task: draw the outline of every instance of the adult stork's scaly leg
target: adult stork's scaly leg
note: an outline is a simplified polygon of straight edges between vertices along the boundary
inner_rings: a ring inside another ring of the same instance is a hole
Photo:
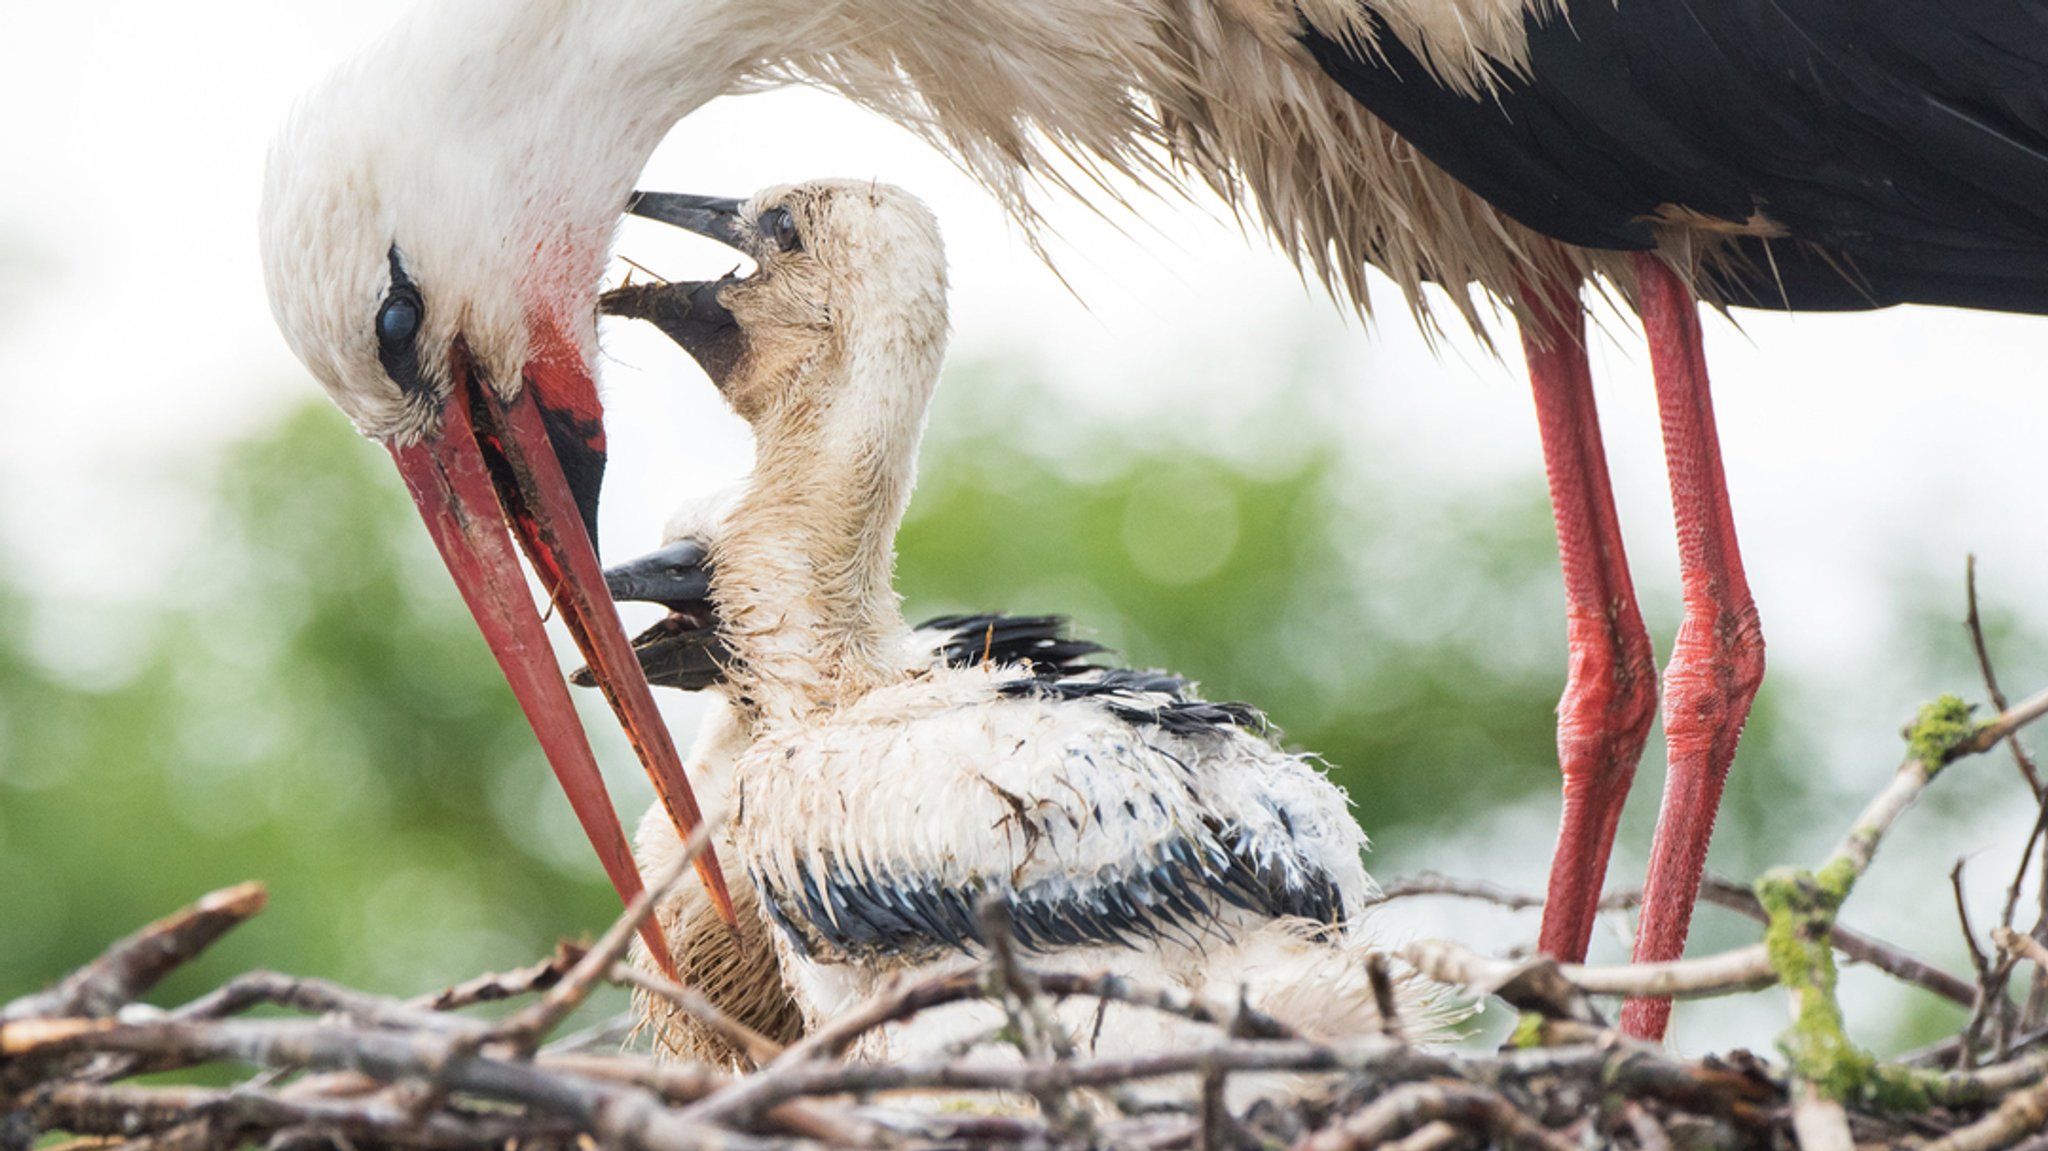
[[[1682,954],[1726,776],[1764,668],[1764,645],[1755,607],[1741,563],[1716,432],[1696,300],[1679,278],[1654,253],[1635,256],[1639,308],[1649,345],[1656,384],[1679,543],[1684,615],[1665,676],[1663,707],[1669,765],[1633,958],[1641,963],[1671,960]],[[1623,1030],[1642,1038],[1661,1038],[1668,1020],[1670,1000],[1630,1000],[1622,1013]]]
[[[1637,604],[1619,528],[1591,384],[1583,311],[1575,284],[1555,282],[1539,295],[1546,312],[1540,324],[1523,330],[1523,343],[1532,381],[1558,538],[1567,602],[1568,679],[1559,706],[1558,746],[1565,801],[1539,941],[1542,952],[1568,962],[1584,959],[1618,820],[1656,712],[1656,672],[1653,652]]]

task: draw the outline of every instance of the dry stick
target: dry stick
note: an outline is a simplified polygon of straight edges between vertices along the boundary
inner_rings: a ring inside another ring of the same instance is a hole
[[[1440,1120],[1434,1120],[1423,1125],[1408,1135],[1381,1145],[1387,1151],[1441,1151],[1467,1139],[1466,1133],[1450,1123]]]
[[[988,952],[982,971],[1004,1012],[1018,1050],[1029,1061],[1063,1063],[1074,1057],[1073,1045],[1047,1005],[1038,982],[1017,957],[1013,927],[1007,905],[997,896],[983,898],[975,909]],[[1051,1090],[1033,1093],[1042,1112],[1059,1132],[1089,1144],[1091,1123],[1086,1111],[1076,1105],[1069,1090]]]
[[[978,973],[971,970],[944,974],[900,986],[850,1010],[792,1046],[777,1063],[782,1064],[816,1058],[837,1058],[864,1034],[880,1026],[945,1003],[982,996],[983,990]],[[1229,1014],[1181,990],[1143,984],[1113,973],[1038,972],[1036,978],[1045,993],[1060,997],[1087,996],[1144,1008],[1219,1027],[1230,1022]],[[1291,1027],[1253,1010],[1241,1020],[1249,1035],[1260,1038],[1289,1039],[1297,1037]]]
[[[1485,1129],[1506,1144],[1529,1146],[1548,1151],[1577,1151],[1577,1143],[1545,1128],[1521,1112],[1499,1094],[1480,1086],[1433,1084],[1408,1084],[1387,1092],[1366,1106],[1298,1144],[1305,1151],[1352,1151],[1382,1143],[1398,1134],[1435,1122],[1446,1122]]]
[[[611,982],[640,990],[659,998],[715,1031],[739,1048],[757,1066],[764,1066],[781,1055],[784,1050],[783,1045],[728,1015],[698,991],[624,962],[613,963],[606,977]]]
[[[2048,1122],[2048,1081],[2008,1096],[1993,1112],[1978,1121],[1925,1144],[1921,1151],[1996,1151],[2030,1135],[2038,1134]]]
[[[1901,1054],[1892,1061],[1904,1066],[1922,1068],[1951,1063],[1958,1045],[1958,1037],[1950,1037]],[[2014,1045],[2016,1049],[2026,1050],[2048,1042],[2048,1028],[2041,1028],[2016,1035]],[[1989,1068],[1985,1071],[1995,1071],[1999,1068]],[[1960,1074],[1979,1074],[1977,1071]],[[2011,1066],[2010,1062],[1999,1067]]]
[[[2005,998],[2011,965],[2002,958],[1995,964],[1984,952],[1977,942],[1968,912],[1962,881],[1965,860],[1958,857],[1949,874],[1957,918],[1977,980],[1977,985],[1968,1022],[1960,1034],[1956,1063],[1958,1070],[1975,1066],[1978,1046],[1984,1029]]]
[[[1381,1033],[1397,1041],[1405,1041],[1404,1028],[1400,1017],[1398,999],[1386,953],[1378,949],[1368,952],[1365,967],[1370,988],[1373,995]]]
[[[1870,965],[1898,979],[1966,1008],[1976,1003],[1976,985],[1889,944],[1849,928],[1837,926],[1834,941],[1836,949],[1852,960]],[[1539,909],[1544,901],[1540,895],[1509,890],[1493,884],[1426,873],[1386,886],[1378,902],[1426,896],[1441,896],[1479,900],[1513,910]],[[1768,919],[1751,888],[1712,874],[1703,877],[1699,898],[1763,924]],[[1636,887],[1608,893],[1598,904],[1603,911],[1628,910],[1640,904],[1643,889]]]
[[[63,1016],[103,1017],[111,1015],[153,987],[172,970],[200,954],[225,933],[263,910],[268,898],[262,884],[250,882],[208,893],[187,907],[149,925],[113,944],[98,958],[71,974],[50,990],[13,1001],[0,1008],[0,1021]]]
[[[684,843],[680,854],[651,882],[647,883],[605,933],[542,999],[513,1015],[493,1030],[490,1039],[510,1042],[525,1055],[531,1055],[547,1035],[578,1008],[624,954],[643,923],[652,915],[657,902],[676,884],[709,844],[713,826],[709,820],[701,822]]]
[[[29,1109],[44,1129],[59,1128],[78,1134],[137,1136],[200,1122],[207,1127],[205,1143],[232,1146],[253,1133],[272,1132],[294,1126],[313,1125],[352,1138],[366,1138],[393,1145],[422,1148],[489,1148],[514,1140],[572,1136],[576,1129],[558,1118],[527,1116],[504,1112],[457,1115],[444,1112],[421,1115],[385,1102],[297,1098],[239,1087],[226,1090],[192,1087],[139,1087],[60,1084],[31,1099]]]
[[[1227,1067],[1212,1065],[1204,1069],[1199,1081],[1199,1092],[1197,1133],[1202,1151],[1221,1151],[1244,1141],[1239,1137],[1240,1129],[1228,1109],[1226,1091]],[[1225,1030],[1226,1036],[1233,1039],[1244,1037],[1240,1021],[1250,1009],[1245,987],[1240,986],[1236,1010]]]
[[[542,1052],[531,1062],[534,1067],[546,1073],[607,1082],[647,1090],[665,1102],[682,1104],[696,1101],[732,1083],[733,1076],[704,1064],[683,1062],[660,1062],[625,1055],[557,1054]]]
[[[1200,1072],[1222,1066],[1233,1073],[1347,1071],[1391,1084],[1421,1079],[1469,1077],[1489,1083],[1552,1075],[1595,1077],[1620,1091],[1700,1105],[1709,1100],[1720,1111],[1737,1114],[1744,1100],[1731,1092],[1748,1077],[1670,1059],[1652,1048],[1615,1039],[1574,1049],[1516,1051],[1453,1061],[1373,1035],[1334,1043],[1229,1040],[1202,1047],[1057,1064],[991,1066],[944,1058],[881,1064],[778,1063],[772,1071],[743,1079],[684,1114],[691,1118],[745,1120],[747,1108],[763,1108],[797,1096],[865,1093],[926,1088],[1005,1091],[1027,1094],[1051,1088],[1086,1088]]]
[[[2001,1098],[2048,1080],[2048,1051],[2035,1053],[1972,1071],[1956,1071],[1932,1074],[1925,1080],[1930,1086],[1930,1093],[1941,1099],[1982,1101]]]
[[[1823,1095],[1815,1083],[1799,1078],[1794,1085],[1791,1121],[1799,1151],[1854,1151],[1854,1141],[1848,1125],[1846,1109],[1840,1101]]]
[[[2039,801],[2036,818],[2032,826],[2019,863],[2007,888],[2006,898],[2001,917],[2001,927],[2009,929],[2014,925],[2018,902],[2030,863],[2038,849],[2042,850],[2039,904],[2034,932],[2038,935],[2048,926],[2048,848],[2043,848],[2044,842],[2048,842],[2048,797]],[[2037,968],[2031,981],[2027,1003],[2021,1022],[2021,1027],[2030,1028],[2036,1025],[2044,1011],[2048,1011],[2048,970]]]
[[[2007,889],[1999,926],[2008,930],[2014,925],[2021,888],[2037,849],[2041,849],[2048,832],[2048,792],[2029,753],[2016,737],[2005,740],[2039,810]],[[1976,556],[1970,555],[1966,564],[1967,626],[1990,700],[2003,712],[2009,704],[1998,683],[1979,615],[1976,582]],[[1998,986],[1999,1012],[1998,1054],[2001,1058],[2008,1049],[2014,1028],[2032,1026],[2038,1014],[2048,1009],[2048,973],[2037,967],[2032,976],[2025,1011],[2017,1021],[2004,997],[2011,967],[2007,964],[2007,979]],[[2041,887],[2037,929],[2048,922],[2048,853],[2043,853],[2041,865]]]
[[[1988,750],[2048,712],[2048,690],[2043,690],[2012,706],[2002,710],[2000,714],[1979,727],[1975,734],[1961,743],[1948,757],[1949,761]]]
[[[237,976],[218,989],[167,1012],[166,1019],[188,1021],[222,1018],[242,1013],[261,1005],[279,1006],[314,1015],[339,1015],[364,1026],[454,1035],[483,1034],[490,1029],[487,1023],[438,1013],[407,1003],[361,992],[323,980],[289,976],[267,971],[254,971]]]
[[[585,953],[586,949],[565,942],[558,944],[554,954],[534,964],[508,972],[483,974],[434,994],[415,997],[408,1004],[428,1011],[447,1012],[481,1003],[502,1001],[544,991],[556,985]]]
[[[2008,956],[2030,962],[2038,968],[2048,968],[2048,947],[2032,937],[2021,934],[2006,927],[1993,929],[1992,935],[1993,941]]]
[[[1554,965],[1555,973],[1576,990],[1593,995],[1699,998],[1762,989],[1776,982],[1764,947],[1759,944],[1709,956],[1661,963],[1602,966]],[[1549,960],[1510,961],[1483,956],[1462,945],[1444,940],[1425,940],[1401,949],[1398,956],[1435,980],[1491,993]],[[1539,1003],[1510,1001],[1514,1006],[1541,1009]]]
[[[84,1028],[11,1053],[21,1065],[56,1059],[87,1051],[159,1057],[182,1066],[230,1060],[286,1069],[353,1070],[384,1081],[430,1079],[447,1090],[529,1107],[573,1121],[607,1145],[651,1151],[747,1151],[783,1145],[688,1122],[648,1090],[563,1074],[531,1063],[493,1058],[467,1050],[469,1040],[363,1030],[301,1020],[233,1019],[213,1021],[172,1021]]]
[[[2009,709],[2009,702],[1999,685],[1990,656],[1979,612],[1976,582],[1976,556],[1970,553],[1966,561],[1966,589],[1967,607],[1966,624],[1981,673],[1991,702],[2002,713]],[[2015,738],[2007,742],[2020,772],[2038,802],[2048,802],[2048,793],[2029,754]]]
[[[1667,1132],[1647,1108],[1631,1100],[1623,1107],[1623,1116],[1641,1151],[1673,1151],[1673,1144]]]
[[[1199,1073],[1215,1066],[1238,1072],[1292,1071],[1297,1072],[1344,1071],[1375,1074],[1394,1080],[1459,1075],[1458,1066],[1446,1058],[1420,1052],[1376,1035],[1332,1044],[1276,1040],[1232,1040],[1130,1056],[1052,1063],[999,1065],[963,1062],[955,1058],[927,1058],[886,1064],[870,1063],[779,1062],[771,1071],[754,1075],[680,1113],[685,1120],[745,1121],[767,1107],[794,1097],[834,1094],[859,1094],[912,1089],[991,1090],[1031,1095],[1048,1090],[1072,1090]]]

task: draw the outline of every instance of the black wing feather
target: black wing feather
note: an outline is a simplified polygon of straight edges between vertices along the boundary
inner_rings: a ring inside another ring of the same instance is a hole
[[[1378,24],[1376,54],[1309,31],[1304,43],[1328,74],[1443,168],[1515,219],[1557,239],[1596,248],[1647,249],[1658,212],[1673,207],[1738,226],[1761,214],[1784,231],[1781,237],[1737,240],[1740,264],[1723,288],[1730,302],[1818,309],[1863,308],[1909,301],[2048,313],[2048,0],[1575,0],[1565,17],[1527,18],[1529,75],[1503,77],[1499,92],[1475,100],[1433,82],[1419,60]]]

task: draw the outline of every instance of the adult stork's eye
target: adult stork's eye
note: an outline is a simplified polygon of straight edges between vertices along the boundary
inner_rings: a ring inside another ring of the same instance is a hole
[[[801,248],[801,241],[794,218],[787,208],[777,208],[763,214],[756,223],[762,234],[773,237],[780,249],[786,252]]]
[[[415,289],[407,284],[393,287],[377,314],[376,329],[378,338],[383,350],[390,351],[408,349],[417,336],[423,320],[423,302]]]

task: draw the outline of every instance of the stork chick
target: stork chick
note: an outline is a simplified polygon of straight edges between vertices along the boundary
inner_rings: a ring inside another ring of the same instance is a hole
[[[708,556],[736,493],[723,491],[685,504],[667,523],[660,549],[605,571],[608,588],[616,600],[660,603],[670,614],[632,641],[651,685],[708,693],[709,702],[687,760],[688,775],[714,813],[730,805],[733,764],[752,738],[727,701],[724,663],[729,657],[708,592],[713,569]],[[802,1015],[785,987],[753,884],[742,874],[731,879],[730,894],[740,922],[736,931],[726,927],[706,891],[695,885],[674,885],[656,908],[681,982],[695,989],[729,1020],[776,1044],[787,1045],[802,1036]],[[1053,616],[958,615],[930,619],[912,631],[907,657],[913,666],[995,664],[1045,678],[1082,672],[1087,658],[1105,649],[1066,634],[1066,620]],[[656,997],[641,997],[657,1050],[679,1059],[738,1067],[752,1061],[759,1048]],[[635,836],[635,855],[642,868],[659,873],[671,865],[683,846],[663,807],[650,807]],[[597,687],[595,675],[586,667],[570,677],[580,686]],[[730,832],[722,828],[717,843],[728,855],[732,850]],[[642,948],[635,959],[652,968],[654,959]]]
[[[1244,987],[1252,1003],[1312,1034],[1352,1033],[1378,1025],[1362,961],[1365,840],[1342,793],[1301,757],[1282,752],[1255,711],[1192,699],[1172,680],[1098,669],[1050,679],[984,662],[955,668],[912,657],[891,579],[894,539],[914,478],[917,447],[946,337],[944,258],[935,220],[913,196],[873,183],[820,182],[768,190],[746,202],[645,196],[636,209],[741,248],[760,264],[754,275],[706,284],[674,284],[611,298],[610,310],[654,318],[697,358],[757,436],[757,469],[711,551],[729,695],[752,739],[733,766],[733,848],[772,923],[788,988],[811,1026],[835,1016],[904,971],[935,972],[971,965],[986,944],[976,905],[990,899],[1005,905],[1017,943],[1061,970],[1109,970],[1227,1002]],[[999,1023],[988,1004],[962,1004],[869,1037],[865,1055],[928,1053]],[[1161,1042],[1164,1023],[1147,1014],[1074,1002],[1061,1010],[1069,1031],[1105,1051]]]

